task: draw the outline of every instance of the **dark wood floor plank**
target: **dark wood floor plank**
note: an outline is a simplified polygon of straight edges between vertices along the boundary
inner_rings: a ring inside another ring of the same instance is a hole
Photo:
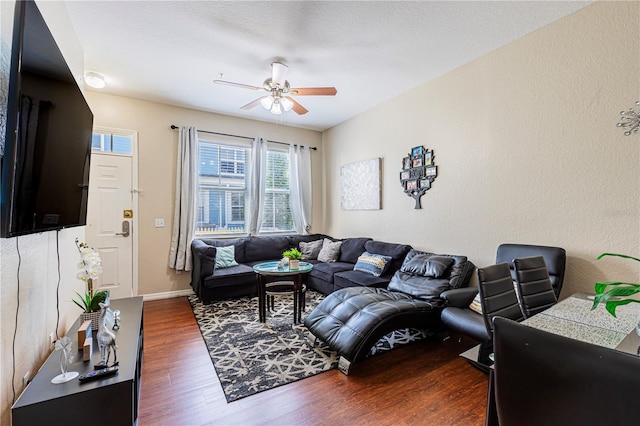
[[[474,343],[453,338],[447,341],[429,340],[405,346],[355,364],[349,376],[334,370],[232,402],[227,403],[217,376],[187,299],[183,297],[144,302],[144,355],[139,416],[139,425],[251,425],[256,424],[291,425],[337,424],[414,425],[424,424],[439,425],[484,425],[488,376],[474,368],[457,355]]]

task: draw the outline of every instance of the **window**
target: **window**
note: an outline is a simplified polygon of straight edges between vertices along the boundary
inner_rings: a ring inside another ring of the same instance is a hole
[[[196,233],[200,235],[218,235],[246,233],[245,224],[245,215],[248,196],[249,181],[245,171],[245,164],[250,164],[250,147],[226,145],[200,139],[199,145],[199,192]]]
[[[101,132],[94,132],[92,135],[92,151],[95,152],[109,153],[124,154],[132,154],[132,136],[128,135],[119,135],[111,133]]]
[[[288,153],[284,151],[269,150],[267,153],[266,168],[266,183],[265,198],[263,208],[264,213],[263,217],[263,221],[260,228],[260,232],[293,232],[294,228],[290,205],[290,193],[289,160]]]
[[[200,139],[199,146],[199,192],[196,234],[217,236],[235,234],[247,234],[246,219],[249,209],[250,170],[251,148],[247,146],[228,145]],[[268,149],[266,163],[266,180],[265,199],[263,203],[263,221],[260,226],[259,233],[286,233],[295,232],[290,208],[289,169],[288,151]]]

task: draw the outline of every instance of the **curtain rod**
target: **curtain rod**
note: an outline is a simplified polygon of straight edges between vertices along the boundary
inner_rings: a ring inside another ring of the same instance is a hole
[[[239,138],[244,139],[252,140],[255,138],[245,136],[229,134],[211,131],[201,130],[196,130],[199,132],[223,136]],[[297,144],[293,144],[279,141],[267,140],[267,142],[272,143],[286,145],[291,145],[298,146]],[[180,128],[177,126],[172,124],[171,129],[175,130]],[[316,151],[318,147],[311,147],[310,145],[309,149]],[[304,147],[303,144],[299,146]]]

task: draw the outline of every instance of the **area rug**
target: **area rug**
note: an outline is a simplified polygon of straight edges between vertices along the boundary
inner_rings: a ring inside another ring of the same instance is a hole
[[[292,303],[289,297],[276,297],[274,309],[267,313],[267,323],[260,323],[258,319],[258,298],[243,298],[214,302],[205,306],[194,296],[190,296],[189,300],[228,403],[257,393],[315,375],[337,367],[338,356],[322,343],[312,346],[308,339],[308,331],[303,324],[293,324]],[[426,337],[422,330],[406,329],[393,332],[381,339],[371,350],[371,355]],[[307,292],[306,313],[310,312],[324,297],[319,293],[309,290]]]

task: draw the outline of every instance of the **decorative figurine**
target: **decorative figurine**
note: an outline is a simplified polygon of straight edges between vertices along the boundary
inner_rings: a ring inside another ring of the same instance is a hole
[[[67,336],[63,337],[55,342],[55,350],[60,352],[60,364],[61,374],[55,377],[51,381],[51,383],[58,384],[64,383],[69,381],[77,377],[80,373],[73,371],[68,371],[68,364],[72,361],[73,357],[72,352],[72,340]]]
[[[118,365],[116,348],[117,348],[115,335],[110,331],[106,325],[106,314],[109,306],[102,303],[98,303],[101,309],[99,319],[99,325],[97,335],[97,341],[101,356],[101,360],[98,364],[94,365],[94,369],[100,369],[107,368],[111,351],[114,353],[114,362],[112,365]]]
[[[118,310],[114,310],[113,313],[114,323],[112,329],[116,331],[119,330],[120,326],[120,311]]]

